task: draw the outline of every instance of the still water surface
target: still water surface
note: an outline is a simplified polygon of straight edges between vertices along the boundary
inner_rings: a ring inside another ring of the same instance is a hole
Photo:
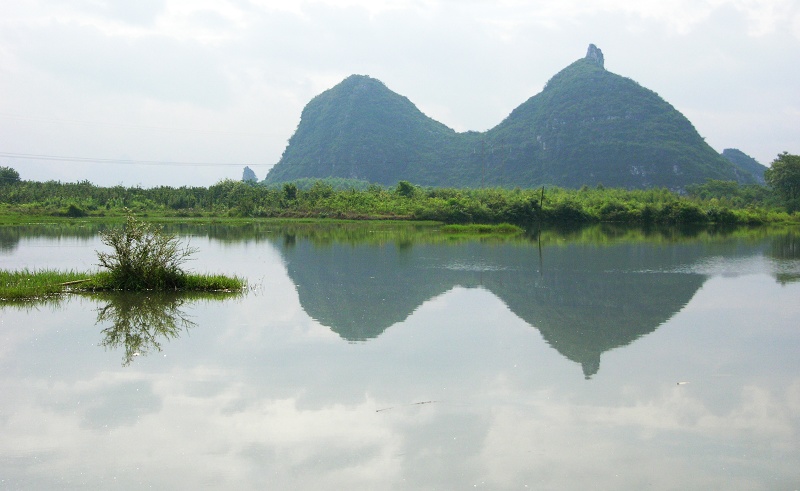
[[[756,231],[675,233],[591,229],[567,233],[545,232],[523,240],[452,240],[399,225],[289,229],[212,226],[175,229],[199,251],[188,267],[199,272],[239,274],[252,286],[245,295],[218,299],[165,296],[70,296],[60,301],[0,308],[0,489],[635,489],[796,489],[800,483],[800,242],[794,233]],[[0,228],[0,268],[95,269],[95,251],[104,249],[93,228],[44,226]]]

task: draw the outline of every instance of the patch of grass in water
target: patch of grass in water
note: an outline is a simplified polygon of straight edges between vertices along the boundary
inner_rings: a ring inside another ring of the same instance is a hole
[[[91,275],[74,271],[38,270],[33,271],[26,269],[14,271],[6,271],[0,270],[0,299],[7,301],[12,301],[26,299],[42,298],[62,293],[70,285],[64,285],[74,282],[89,279]]]
[[[39,270],[22,269],[15,271],[8,271],[0,270],[0,302],[10,303],[23,301],[40,300],[69,292],[95,292],[118,291],[111,273],[107,272],[86,273],[73,271]],[[215,292],[222,291],[227,292],[244,291],[247,282],[242,278],[219,275],[193,274],[184,274],[176,284],[167,289],[161,289],[161,291],[192,292]]]
[[[179,290],[202,292],[225,291],[240,291],[244,289],[246,285],[246,281],[238,277],[233,277],[217,274],[186,274],[183,278]]]

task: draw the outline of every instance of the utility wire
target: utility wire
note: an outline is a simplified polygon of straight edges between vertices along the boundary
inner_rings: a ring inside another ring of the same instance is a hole
[[[146,165],[169,166],[189,166],[198,167],[202,166],[235,167],[243,167],[245,164],[235,163],[199,162],[161,161],[144,160],[77,157],[17,153],[0,152],[0,158],[32,160],[40,160],[66,162],[95,163],[122,165]],[[260,164],[251,164],[246,164],[253,166]]]
[[[262,138],[271,133],[257,132],[247,132],[216,130],[209,130],[186,128],[165,127],[142,125],[126,123],[105,122],[95,121],[53,118],[36,116],[26,116],[0,112],[0,118],[12,119],[13,120],[76,125],[87,126],[113,127],[127,129],[149,131],[186,133],[199,134],[215,134]],[[271,135],[277,135],[275,132]]]

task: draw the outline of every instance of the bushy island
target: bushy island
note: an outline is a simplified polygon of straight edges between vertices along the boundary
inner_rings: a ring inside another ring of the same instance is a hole
[[[245,282],[242,278],[219,275],[195,274],[184,271],[182,264],[197,250],[182,246],[176,236],[164,233],[158,226],[138,220],[129,213],[123,227],[114,228],[100,232],[102,242],[111,248],[112,252],[97,252],[99,264],[103,269],[94,273],[71,271],[45,270],[32,270],[0,271],[0,300],[13,301],[39,299],[68,292],[145,291],[216,292],[235,292],[244,290]]]

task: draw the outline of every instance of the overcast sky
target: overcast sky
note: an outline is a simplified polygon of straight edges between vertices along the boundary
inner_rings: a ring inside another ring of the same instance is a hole
[[[800,8],[798,0],[496,0],[42,0],[0,1],[0,165],[13,167],[27,180],[91,181],[103,185],[211,185],[225,178],[239,179],[246,164],[262,179],[280,157],[307,101],[351,74],[371,75],[416,104],[424,113],[458,131],[490,129],[543,87],[551,76],[585,54],[589,42],[604,50],[606,70],[631,78],[658,93],[691,120],[701,135],[718,151],[734,146],[767,165],[780,152],[800,153]]]

